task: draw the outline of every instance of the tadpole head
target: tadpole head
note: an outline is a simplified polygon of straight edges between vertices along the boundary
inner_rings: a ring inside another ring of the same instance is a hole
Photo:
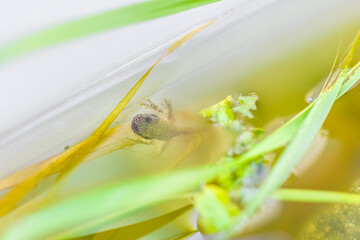
[[[139,114],[134,116],[131,123],[131,127],[133,132],[139,136],[145,139],[167,140],[176,135],[177,134],[177,130],[173,123],[154,114]]]
[[[153,132],[154,128],[160,120],[160,117],[154,114],[139,114],[135,116],[134,116],[131,123],[131,127],[134,133],[140,136],[145,139],[153,139]]]

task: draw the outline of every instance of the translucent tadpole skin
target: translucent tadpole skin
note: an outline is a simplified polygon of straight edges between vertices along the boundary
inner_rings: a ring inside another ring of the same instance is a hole
[[[178,131],[173,122],[159,116],[155,114],[137,114],[133,119],[131,123],[131,127],[134,133],[141,137],[145,139],[168,140],[177,135]]]

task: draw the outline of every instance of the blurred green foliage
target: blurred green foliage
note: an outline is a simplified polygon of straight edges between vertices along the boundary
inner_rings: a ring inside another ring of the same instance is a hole
[[[158,18],[177,13],[221,0],[149,0],[142,2],[126,6],[78,19],[45,29],[38,31],[14,40],[5,45],[0,46],[0,63],[36,50],[42,49],[53,45],[98,33],[140,22]]]

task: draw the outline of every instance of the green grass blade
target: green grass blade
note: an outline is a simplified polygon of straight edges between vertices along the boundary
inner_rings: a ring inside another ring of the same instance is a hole
[[[114,229],[106,231],[84,236],[76,238],[70,238],[76,240],[89,240],[94,239],[98,240],[105,239],[115,239],[130,240],[137,239],[146,235],[156,230],[169,223],[178,217],[191,209],[192,209],[192,205],[187,205],[187,206],[151,219],[134,224]]]
[[[336,192],[330,191],[312,190],[290,189],[279,189],[271,196],[274,198],[283,201],[294,202],[298,202],[321,203],[341,203],[356,204],[360,204],[360,194],[352,193]]]
[[[343,95],[358,83],[360,79],[360,62],[358,62],[351,70],[348,75],[349,76],[344,82],[341,88],[337,97],[337,99],[341,97]]]
[[[261,141],[248,151],[246,152],[237,159],[237,163],[243,163],[243,164],[247,163],[257,156],[271,152],[286,145],[296,134],[303,121],[306,117],[309,111],[312,107],[315,102],[309,105],[289,121],[277,129],[263,140]]]
[[[247,163],[257,156],[265,154],[271,152],[284,146],[294,137],[302,123],[306,117],[309,111],[313,106],[315,104],[316,100],[314,101],[289,121],[282,126],[277,129],[268,136],[267,137],[237,159],[237,162],[242,163]],[[344,95],[348,91],[360,80],[360,61],[348,74],[336,98],[337,99]]]
[[[201,181],[206,181],[210,180],[216,176],[218,172],[223,170],[224,166],[217,165],[210,167],[205,167],[176,172],[170,174],[153,176],[140,178],[123,182],[114,183],[110,185],[99,187],[77,195],[72,196],[25,216],[19,221],[14,223],[6,228],[0,235],[0,239],[4,240],[9,239],[44,239],[56,237],[69,229],[72,229],[83,224],[88,225],[94,220],[97,227],[101,227],[101,223],[95,221],[99,218],[102,218],[107,215],[110,216],[116,215],[117,220],[126,215],[154,202],[158,202],[179,193],[196,189],[199,185]]]
[[[208,4],[219,1],[221,0],[151,0],[115,9],[109,11],[68,22],[46,29],[34,33],[15,40],[7,44],[0,47],[0,64],[12,58],[62,42],[68,41],[101,32],[120,27],[148,20],[154,19],[173,14]]]

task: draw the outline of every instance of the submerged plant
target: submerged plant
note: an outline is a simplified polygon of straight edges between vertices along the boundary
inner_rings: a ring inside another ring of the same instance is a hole
[[[245,187],[256,187],[260,184],[262,175],[266,166],[265,156],[260,156],[243,166],[235,166],[231,169],[220,173],[218,177],[211,182],[203,187],[201,192],[195,196],[195,207],[199,213],[199,226],[202,231],[209,234],[214,233],[218,233],[229,228],[234,220],[241,212],[240,200],[240,192]],[[259,128],[255,128],[245,122],[247,118],[253,118],[252,110],[256,110],[256,102],[258,98],[254,93],[247,96],[240,96],[236,99],[231,95],[214,105],[200,111],[201,115],[207,118],[212,122],[222,126],[237,134],[234,143],[222,161],[228,163],[235,163],[237,158],[256,144],[263,136],[264,130]]]
[[[289,143],[282,154],[272,168],[264,181],[260,186],[255,196],[251,198],[251,201],[245,201],[240,192],[237,195],[227,194],[238,200],[242,198],[243,204],[237,216],[232,216],[228,223],[215,230],[215,232],[222,233],[221,238],[227,238],[243,228],[258,210],[263,202],[268,198],[287,180],[294,168],[302,157],[319,131],[329,112],[335,100],[349,90],[352,86],[356,84],[360,76],[360,62],[349,70],[352,59],[360,40],[360,32],[355,39],[350,50],[347,55],[340,63],[338,68],[325,84],[319,96],[306,108],[301,112],[262,141],[257,144],[244,154],[235,157],[236,167],[244,170],[249,163],[249,160],[254,161],[259,157]],[[231,101],[225,100],[216,105],[221,117],[216,121],[224,122],[229,126],[229,121],[223,121],[224,116],[223,112],[226,112],[230,119],[233,115],[228,111],[224,111],[224,105]],[[296,195],[297,190],[293,190],[293,192],[289,191],[287,193]],[[214,228],[208,227],[209,232],[214,232]],[[356,203],[359,199],[358,196],[354,196]],[[239,175],[236,179],[242,179]],[[316,196],[317,192],[311,192]],[[217,207],[209,208],[209,211]],[[229,188],[233,190],[234,186]],[[278,197],[283,195],[277,194]],[[322,192],[319,192],[320,197]]]

